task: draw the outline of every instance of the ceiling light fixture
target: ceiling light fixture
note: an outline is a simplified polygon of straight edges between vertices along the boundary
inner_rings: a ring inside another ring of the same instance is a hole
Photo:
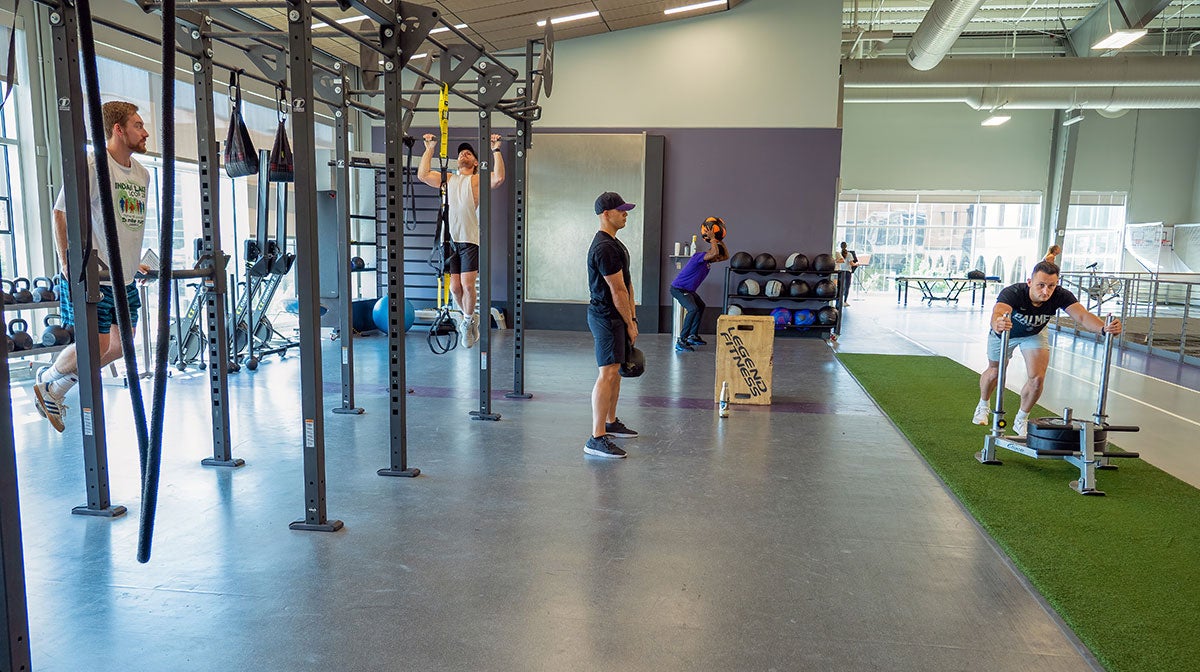
[[[701,2],[689,5],[667,9],[662,12],[666,15],[693,11],[713,7],[724,5],[728,10],[728,0],[713,0],[705,2]]]
[[[585,19],[599,17],[600,13],[598,10],[590,12],[550,19],[550,22],[555,25],[568,22]],[[537,22],[538,27],[543,27],[547,24],[546,20],[541,20]]]
[[[1127,30],[1114,30],[1111,34],[1097,42],[1091,48],[1094,50],[1117,50],[1125,47],[1147,34],[1147,29],[1131,29]]]
[[[981,122],[981,126],[999,126],[1009,121],[1011,117],[1008,115],[993,113],[991,115]]]
[[[443,27],[436,28],[430,31],[430,34],[438,33],[447,31],[451,28],[443,26]],[[454,25],[454,28],[459,29],[464,29],[468,27],[466,23]]]

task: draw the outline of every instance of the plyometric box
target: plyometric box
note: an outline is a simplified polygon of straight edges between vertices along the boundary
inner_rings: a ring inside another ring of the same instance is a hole
[[[773,346],[775,331],[773,317],[743,315],[737,316],[721,315],[718,319],[716,342],[716,370],[714,399],[718,401],[723,381],[729,384],[730,403],[765,405],[771,404]]]

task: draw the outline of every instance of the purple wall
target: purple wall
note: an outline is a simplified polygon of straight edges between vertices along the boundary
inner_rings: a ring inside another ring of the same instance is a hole
[[[534,129],[534,152],[538,134],[554,133],[639,132],[665,136],[663,217],[660,307],[668,312],[672,301],[667,287],[678,272],[667,258],[675,241],[689,241],[707,216],[720,216],[727,222],[729,251],[770,252],[782,262],[790,252],[800,251],[810,256],[832,250],[841,149],[842,129]],[[509,188],[502,188],[494,193],[492,225],[493,301],[505,301],[507,296],[509,226],[506,215],[511,199]],[[715,265],[699,293],[714,312],[721,306],[724,263]],[[374,129],[374,151],[383,151],[382,129]],[[504,145],[506,166],[513,166],[510,142]],[[497,125],[495,133],[509,133],[512,129]],[[414,128],[415,136],[425,132]]]

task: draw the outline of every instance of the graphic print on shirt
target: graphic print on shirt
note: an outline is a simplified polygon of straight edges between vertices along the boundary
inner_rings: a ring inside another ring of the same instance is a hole
[[[1014,311],[1010,318],[1015,322],[1025,326],[1028,331],[1036,333],[1045,325],[1050,321],[1053,316],[1041,314],[1028,315]]]
[[[117,198],[115,203],[119,222],[123,227],[129,230],[142,230],[145,225],[145,217],[147,190],[146,186],[130,181],[119,181],[114,184],[114,190]]]

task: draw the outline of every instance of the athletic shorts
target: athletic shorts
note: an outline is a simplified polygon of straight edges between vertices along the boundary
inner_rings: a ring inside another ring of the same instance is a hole
[[[624,363],[626,359],[627,331],[623,319],[600,316],[589,310],[587,316],[589,328],[593,335],[595,343],[595,354],[598,367]]]
[[[97,332],[103,334],[110,333],[112,325],[116,322],[116,312],[112,287],[108,285],[100,285],[101,299],[97,306]],[[59,312],[64,326],[73,326],[75,322],[72,304],[70,298],[70,287],[65,277],[60,274],[57,279],[60,298]],[[136,327],[138,320],[138,315],[141,304],[140,292],[135,282],[125,286],[130,308],[132,325]]]
[[[1050,350],[1047,330],[1044,329],[1037,334],[1016,338],[1010,337],[1006,357],[1010,357],[1019,346],[1022,351],[1043,350]],[[993,332],[989,331],[987,351],[989,362],[1001,362],[1000,351],[1001,339]]]
[[[479,246],[471,243],[452,243],[454,249],[452,254],[447,257],[445,267],[448,274],[458,274],[479,271]]]

